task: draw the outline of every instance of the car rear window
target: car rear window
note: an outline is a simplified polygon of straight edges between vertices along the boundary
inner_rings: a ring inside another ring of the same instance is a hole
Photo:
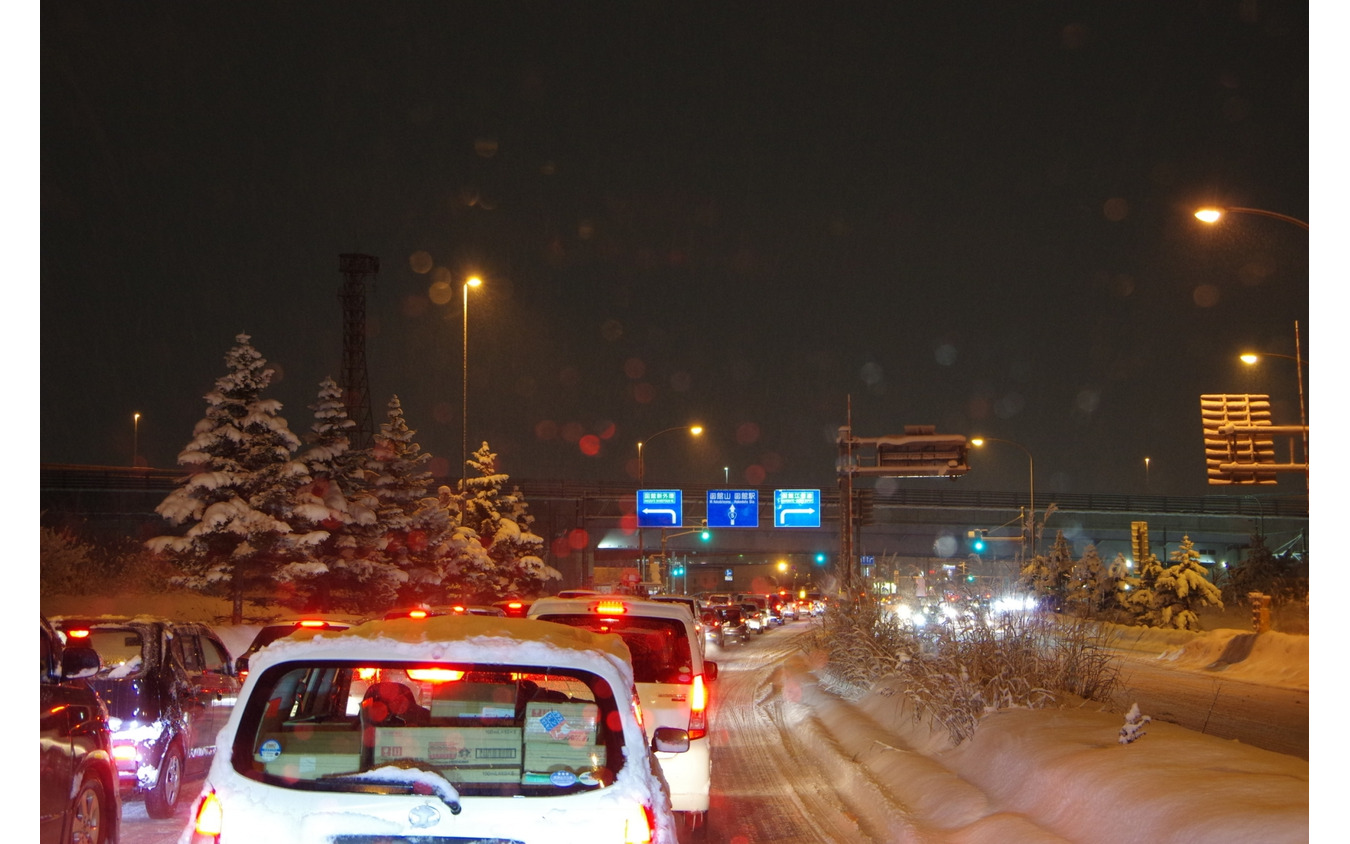
[[[143,654],[144,643],[140,632],[133,628],[107,627],[89,627],[85,635],[85,628],[66,630],[67,647],[89,647],[96,651],[102,660],[103,666],[96,679],[117,679],[141,675],[145,668],[146,660]]]
[[[618,634],[628,647],[631,655],[635,683],[691,683],[693,675],[693,664],[686,627],[680,619],[628,615],[614,616],[586,613],[557,615],[541,615],[540,619],[602,633]]]
[[[300,790],[409,793],[417,771],[434,771],[450,782],[461,795],[512,796],[549,796],[603,788],[613,783],[624,762],[621,708],[633,705],[627,694],[618,700],[606,680],[589,672],[551,668],[457,663],[356,663],[327,660],[283,663],[264,671],[245,705],[234,744],[233,764],[242,775],[271,784]],[[390,767],[413,771],[406,784],[388,783]],[[361,774],[382,768],[377,784]]]

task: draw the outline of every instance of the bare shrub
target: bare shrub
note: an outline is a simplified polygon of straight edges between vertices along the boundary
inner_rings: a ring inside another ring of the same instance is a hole
[[[914,629],[877,601],[865,600],[842,607],[832,606],[818,623],[807,646],[827,654],[826,675],[832,684],[857,697],[879,681],[893,678],[913,707],[914,717],[944,728],[955,745],[972,736],[983,714],[999,709],[1020,707],[1037,708],[1054,703],[1059,692],[1106,701],[1118,682],[1118,670],[1108,651],[1108,635],[1101,626],[1082,619],[1064,620],[1048,613],[999,615],[991,621],[969,618]]]

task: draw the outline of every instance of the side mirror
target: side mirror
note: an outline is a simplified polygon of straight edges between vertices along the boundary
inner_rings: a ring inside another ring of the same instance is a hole
[[[62,679],[67,680],[82,679],[95,676],[102,669],[102,662],[97,652],[91,648],[85,647],[68,648],[63,651],[61,669]]]
[[[718,675],[718,668],[717,663],[710,661],[704,661],[704,675],[705,681],[710,682],[716,679]]]
[[[653,750],[664,752],[679,753],[687,752],[690,747],[690,740],[687,730],[671,727],[657,727],[652,740],[652,746]]]

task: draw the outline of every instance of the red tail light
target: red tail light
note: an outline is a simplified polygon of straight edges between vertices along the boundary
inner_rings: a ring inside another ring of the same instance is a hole
[[[654,824],[654,816],[649,806],[632,806],[626,813],[625,820],[625,827],[624,844],[651,844]]]
[[[199,803],[193,827],[192,844],[213,844],[218,841],[221,833],[223,817],[223,808],[218,797],[212,791],[206,793]]]
[[[703,675],[699,674],[694,676],[690,697],[691,706],[688,733],[691,740],[705,737],[707,733],[707,713],[708,695]]]
[[[623,602],[619,601],[602,601],[597,604],[595,612],[606,615],[616,615],[626,613],[626,608]]]

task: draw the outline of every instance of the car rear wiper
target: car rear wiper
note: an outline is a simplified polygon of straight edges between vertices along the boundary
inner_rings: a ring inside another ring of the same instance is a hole
[[[405,765],[388,764],[361,773],[331,775],[323,777],[315,782],[330,783],[368,784],[375,786],[394,786],[415,794],[433,794],[441,799],[454,816],[463,811],[459,793],[452,784],[433,768],[421,767],[421,763],[410,761]]]

